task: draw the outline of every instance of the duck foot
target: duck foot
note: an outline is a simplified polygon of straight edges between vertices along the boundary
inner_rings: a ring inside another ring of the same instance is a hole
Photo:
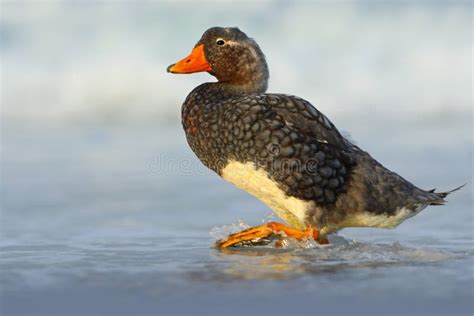
[[[269,243],[278,237],[290,237],[299,240],[311,239],[318,240],[319,236],[319,231],[311,227],[309,227],[305,230],[296,229],[277,222],[270,222],[265,224],[247,229],[237,233],[229,235],[226,240],[220,240],[217,242],[217,246],[223,248],[234,246],[236,247],[241,246],[245,246],[264,245]]]

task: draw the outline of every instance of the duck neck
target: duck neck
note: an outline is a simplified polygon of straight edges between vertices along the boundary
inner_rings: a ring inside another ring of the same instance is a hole
[[[232,79],[228,80],[218,77],[218,82],[215,83],[216,86],[228,93],[233,94],[231,95],[258,93],[263,93],[267,90],[268,84],[269,74],[267,64],[263,61],[256,66],[255,64],[241,72],[234,75]]]
[[[219,89],[223,90],[228,93],[234,95],[245,94],[260,93],[264,93],[267,89],[267,81],[263,82],[252,82],[242,83],[218,82],[214,83]]]

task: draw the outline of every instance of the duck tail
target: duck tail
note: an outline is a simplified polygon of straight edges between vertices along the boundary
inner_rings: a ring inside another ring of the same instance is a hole
[[[443,199],[449,195],[449,194],[459,190],[464,187],[467,183],[464,184],[449,191],[443,192],[435,192],[435,189],[430,190],[427,192],[434,194],[439,199],[434,200],[429,204],[432,205],[444,205],[444,203],[447,202]]]

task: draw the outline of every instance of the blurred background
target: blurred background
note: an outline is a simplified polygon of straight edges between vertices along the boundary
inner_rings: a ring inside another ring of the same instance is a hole
[[[192,304],[198,304],[218,313],[217,307],[208,307],[217,298],[231,306],[239,302],[239,297],[264,311],[270,298],[287,297],[284,291],[293,290],[300,294],[280,303],[279,312],[307,313],[314,310],[304,297],[313,297],[315,282],[330,287],[320,303],[336,302],[339,309],[319,307],[327,313],[348,313],[355,309],[336,300],[340,293],[357,302],[356,289],[374,294],[386,305],[395,296],[408,303],[393,306],[395,314],[415,304],[418,312],[472,314],[473,274],[472,150],[473,146],[472,85],[472,3],[468,1],[223,1],[2,1],[0,27],[1,73],[1,215],[2,311],[6,314],[72,314],[71,307],[77,315],[117,313],[154,314],[158,309],[166,314],[199,314]],[[285,257],[272,253],[229,256],[210,249],[216,235],[226,230],[219,227],[243,220],[253,225],[268,219],[272,212],[265,205],[204,169],[186,144],[180,121],[180,107],[187,94],[198,84],[215,79],[207,74],[173,75],[166,73],[166,67],[187,55],[206,29],[213,26],[237,26],[257,41],[266,55],[270,70],[269,91],[303,96],[324,113],[357,144],[387,166],[424,189],[448,190],[467,182],[467,187],[451,196],[446,207],[428,209],[394,230],[346,229],[340,251],[320,250],[310,255],[292,252]],[[370,285],[363,282],[375,276],[370,264],[401,263],[402,267],[380,269]],[[319,270],[318,259],[332,266],[345,265],[342,270]],[[417,269],[412,264],[427,261],[444,261]],[[427,246],[422,254],[403,247]],[[354,239],[365,243],[362,249],[346,241]],[[394,273],[411,285],[394,282]],[[365,315],[375,305],[367,301]],[[296,312],[290,308],[293,303],[301,307]],[[444,290],[433,290],[440,281]],[[175,309],[184,296],[187,301]],[[263,279],[268,283],[251,283]]]

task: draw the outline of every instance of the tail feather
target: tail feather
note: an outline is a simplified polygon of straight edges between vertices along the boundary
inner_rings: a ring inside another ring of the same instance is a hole
[[[438,198],[438,199],[431,202],[430,205],[443,205],[446,201],[443,199],[446,197],[451,193],[452,193],[459,190],[465,186],[466,184],[465,182],[465,184],[446,192],[435,192],[435,189],[429,190],[428,192],[435,194]]]

